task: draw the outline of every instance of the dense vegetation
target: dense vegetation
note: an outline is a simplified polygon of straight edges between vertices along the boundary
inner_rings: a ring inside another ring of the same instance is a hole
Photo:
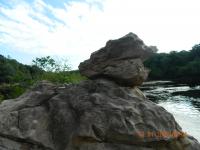
[[[149,68],[150,68],[151,71],[149,77],[150,80],[173,80],[180,83],[187,83],[192,85],[196,84],[200,84],[200,43],[199,45],[195,45],[190,51],[181,51],[179,52],[173,51],[168,54],[166,53],[158,53],[156,54],[151,58],[145,62],[145,66]]]
[[[4,57],[5,56],[0,55],[0,101],[4,99],[16,98],[17,97],[22,94],[25,90],[35,83],[41,80],[48,80],[55,83],[74,83],[79,82],[79,81],[84,79],[85,78],[81,76],[78,71],[69,71],[71,70],[69,66],[67,65],[67,61],[65,60],[57,60],[57,61],[48,56],[46,57],[37,58],[33,61],[33,65],[25,65],[20,63],[13,59]]]
[[[45,57],[37,58],[33,61],[33,65],[25,65],[20,63],[13,59],[4,57],[5,56],[0,55],[0,101],[4,99],[16,98],[24,92],[28,88],[35,83],[41,80],[48,80],[55,83],[76,83],[86,78],[81,76],[78,70],[72,72],[66,60],[55,60],[49,56]],[[150,80],[173,80],[178,82],[187,83],[192,85],[196,84],[200,84],[200,44],[195,46],[189,51],[181,51],[179,52],[173,51],[169,53],[158,53],[153,56],[145,62],[145,66],[151,70],[149,77]]]

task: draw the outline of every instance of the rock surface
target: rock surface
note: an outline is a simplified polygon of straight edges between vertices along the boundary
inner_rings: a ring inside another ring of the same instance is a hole
[[[94,79],[99,77],[103,77],[111,79],[113,79],[122,85],[134,86],[135,85],[141,85],[142,83],[147,77],[149,71],[145,68],[144,67],[142,62],[146,59],[150,57],[153,53],[157,51],[157,48],[154,46],[149,46],[151,47],[146,46],[142,40],[135,34],[131,33],[130,33],[119,39],[115,40],[111,40],[106,43],[106,46],[95,52],[91,54],[90,59],[83,62],[79,65],[79,69],[81,74],[88,77],[89,78]]]
[[[119,86],[115,82],[103,79],[98,79],[94,81],[90,80],[84,81],[79,84],[71,85],[60,87],[47,82],[42,82],[20,97],[14,100],[5,100],[0,106],[0,149],[3,150],[158,150],[200,150],[200,144],[193,138],[187,135],[182,134],[181,128],[174,119],[174,117],[163,108],[146,99],[144,95],[137,88],[123,87]],[[157,133],[165,132],[169,133],[162,136]]]
[[[98,60],[93,69],[98,69],[98,65],[103,70],[104,74],[99,74],[97,79],[83,81],[79,84],[61,85],[55,85],[46,81],[41,82],[33,87],[24,94],[16,99],[3,101],[0,105],[0,150],[184,150],[200,150],[200,145],[197,140],[183,132],[172,115],[163,108],[148,100],[143,94],[135,85],[139,85],[143,80],[142,76],[148,76],[141,62],[153,52],[143,45],[136,35],[132,34],[128,35],[118,40],[108,42],[106,47],[92,55],[91,59],[80,65],[82,72],[87,72],[92,74],[93,70],[88,70],[87,65],[92,65],[90,61]],[[131,52],[124,49],[128,44],[132,51],[131,43],[136,40],[139,44],[136,51]],[[103,64],[104,56],[110,58],[110,62],[106,58]],[[124,77],[119,76],[121,70],[125,71],[120,74]],[[132,84],[127,84],[129,79]],[[109,78],[105,78],[105,75],[109,75]],[[119,52],[114,50],[118,48]],[[103,66],[107,64],[107,67]]]

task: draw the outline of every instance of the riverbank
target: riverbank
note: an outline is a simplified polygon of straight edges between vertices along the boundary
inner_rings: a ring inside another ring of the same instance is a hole
[[[199,127],[200,121],[200,94],[199,96],[200,90],[200,86],[196,86],[192,87],[186,84],[178,84],[172,81],[148,81],[150,82],[145,82],[140,88],[150,100],[156,103],[164,108],[168,111],[173,114],[173,115],[177,121],[181,126],[185,132],[193,136],[200,141],[200,134],[199,136],[200,131]]]

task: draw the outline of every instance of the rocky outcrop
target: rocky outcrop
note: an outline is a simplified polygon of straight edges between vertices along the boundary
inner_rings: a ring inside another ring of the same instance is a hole
[[[81,74],[88,77],[88,78],[93,79],[100,77],[103,77],[115,80],[116,81],[122,85],[128,86],[141,85],[142,83],[147,77],[149,71],[145,68],[144,67],[142,62],[149,57],[155,52],[158,50],[155,46],[149,46],[151,47],[146,46],[142,40],[136,35],[132,33],[130,33],[125,36],[119,39],[115,40],[111,40],[106,43],[106,46],[95,52],[91,54],[90,59],[83,62],[79,65],[79,69]]]
[[[88,80],[76,85],[69,85],[61,87],[46,82],[42,82],[20,97],[14,100],[5,100],[0,106],[0,150],[78,150],[150,150],[159,149],[164,150],[169,149],[180,150],[184,149],[189,150],[196,150],[200,149],[198,142],[192,137],[183,134],[181,128],[176,122],[171,114],[161,107],[146,99],[144,95],[136,88],[122,87],[111,81],[103,79],[98,79],[94,81]]]
[[[118,82],[113,77],[112,79],[99,76],[92,80],[85,80],[78,84],[60,85],[55,85],[46,81],[40,82],[24,94],[16,99],[3,101],[0,105],[0,150],[184,150],[200,150],[200,145],[197,140],[183,132],[172,115],[163,108],[148,100],[138,88],[132,84],[128,86]],[[135,59],[141,62],[143,59],[142,55]],[[136,70],[132,70],[134,75]]]

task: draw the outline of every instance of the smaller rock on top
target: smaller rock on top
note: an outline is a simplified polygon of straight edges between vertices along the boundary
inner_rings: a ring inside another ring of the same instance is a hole
[[[107,78],[125,86],[136,86],[141,85],[143,81],[147,78],[148,74],[149,71],[143,65],[143,61],[150,57],[153,53],[157,51],[157,48],[154,46],[146,46],[142,40],[135,34],[133,33],[129,33],[121,38],[114,40],[109,40],[106,44],[106,46],[95,52],[91,54],[90,59],[87,60],[81,63],[80,62],[79,69],[81,74],[91,79],[102,78]]]

